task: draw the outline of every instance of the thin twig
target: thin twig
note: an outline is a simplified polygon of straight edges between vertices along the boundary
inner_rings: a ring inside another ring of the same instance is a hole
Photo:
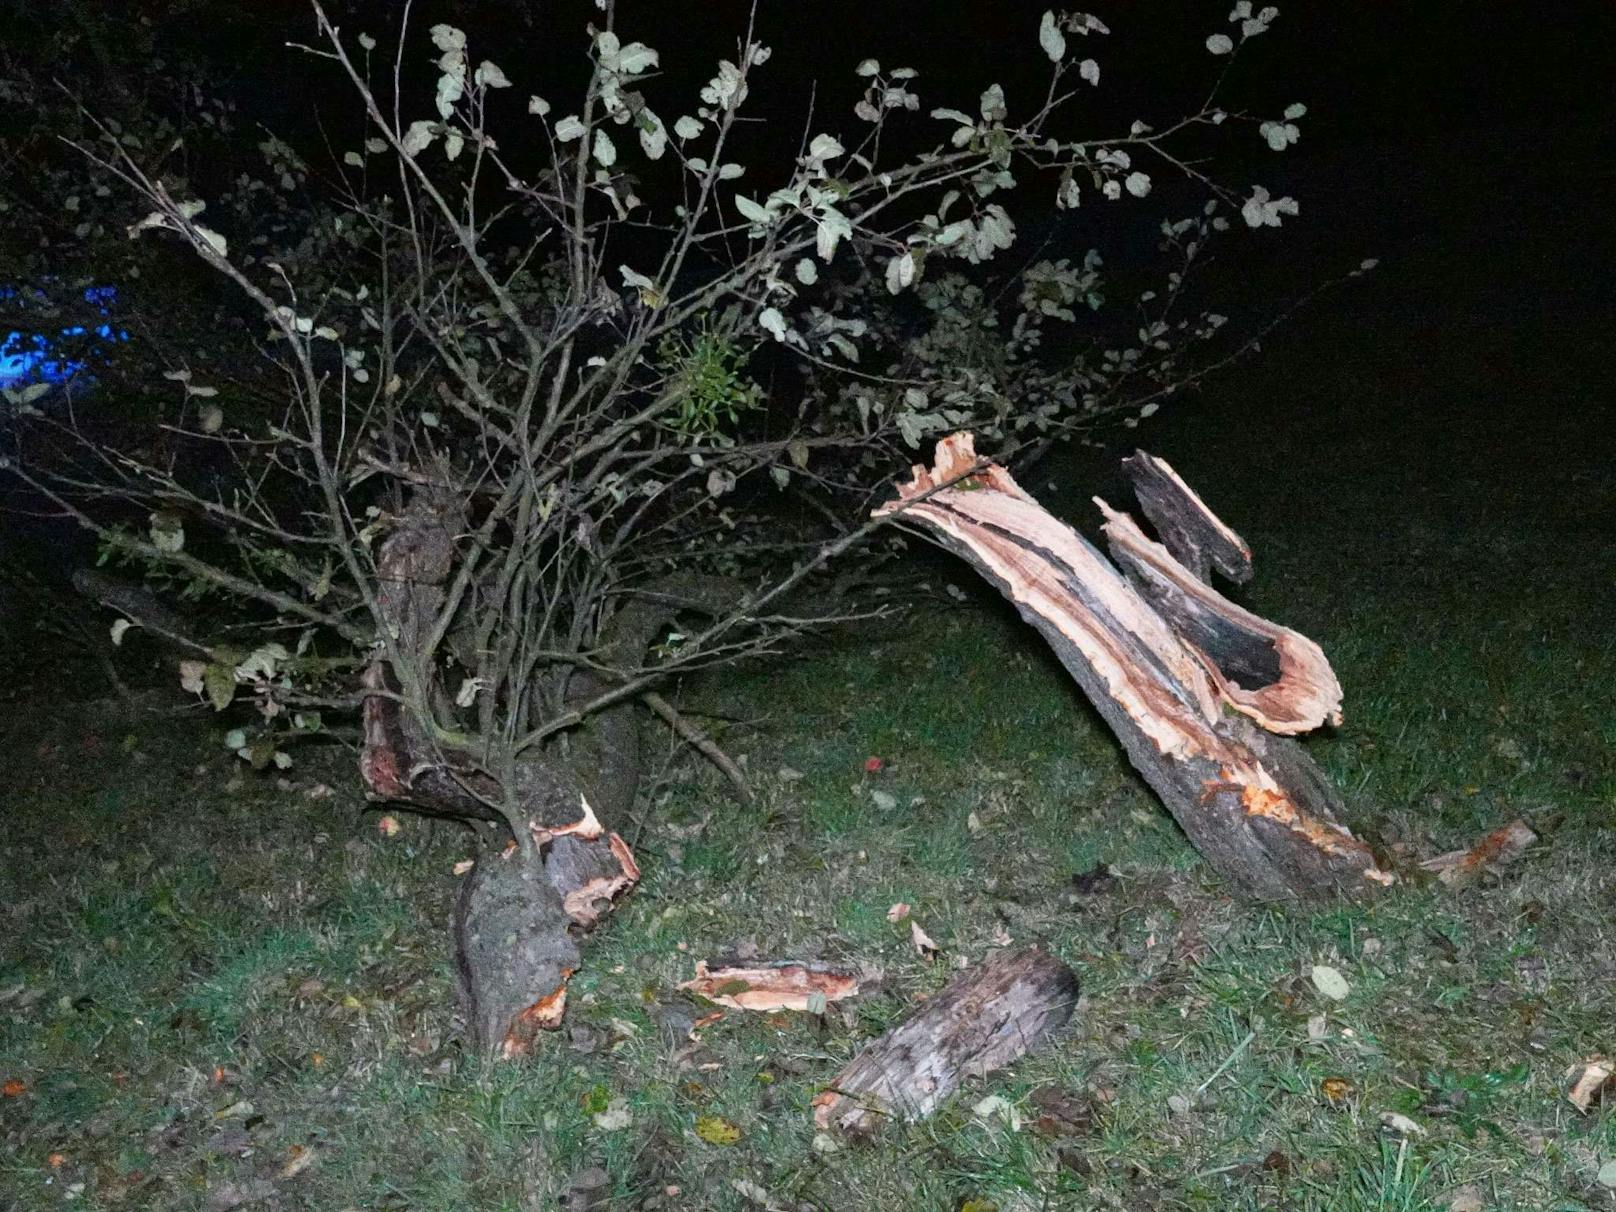
[[[741,768],[696,725],[687,719],[671,704],[655,691],[647,691],[640,696],[643,702],[669,725],[674,732],[714,764],[728,779],[745,801],[753,802],[754,795]]]

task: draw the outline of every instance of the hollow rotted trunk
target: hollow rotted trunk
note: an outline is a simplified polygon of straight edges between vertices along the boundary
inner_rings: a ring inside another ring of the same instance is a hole
[[[1242,609],[1212,590],[1202,577],[1210,566],[1239,576],[1249,564],[1249,550],[1162,461],[1141,455],[1128,463],[1159,532],[1194,567],[1186,567],[1169,547],[1148,538],[1130,518],[1097,501],[1107,518],[1105,530],[1117,567],[1069,527],[1051,516],[999,466],[976,459],[971,436],[962,432],[939,443],[934,468],[915,467],[912,479],[877,513],[895,514],[971,564],[1039,631],[1121,741],[1132,762],[1216,871],[1249,894],[1265,899],[1307,898],[1334,889],[1353,893],[1390,883],[1367,847],[1338,822],[1339,799],[1324,774],[1289,736],[1340,719],[1340,687],[1322,651],[1311,640]]]
[[[927,1117],[954,1093],[963,1080],[1001,1069],[1043,1044],[1069,1020],[1077,1000],[1079,980],[1067,965],[1037,949],[1000,953],[955,978],[903,1023],[863,1048],[812,1102],[816,1126],[855,1135],[870,1135],[893,1117],[912,1122]]]

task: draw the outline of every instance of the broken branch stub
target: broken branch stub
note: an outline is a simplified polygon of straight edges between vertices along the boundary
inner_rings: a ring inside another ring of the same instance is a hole
[[[1204,582],[1209,582],[1212,567],[1234,583],[1245,584],[1253,573],[1251,550],[1243,539],[1216,516],[1166,461],[1141,451],[1122,461],[1143,513],[1175,560]]]
[[[1130,582],[1202,664],[1224,702],[1272,733],[1290,735],[1341,722],[1341,686],[1321,648],[1313,640],[1242,609],[1190,574],[1162,544],[1148,540],[1131,516],[1112,510],[1102,499],[1094,498],[1106,519],[1103,529],[1112,558]]]
[[[983,1075],[1005,1067],[1040,1046],[1072,1016],[1080,986],[1074,972],[1062,962],[1035,948],[1016,952],[1001,952],[959,975],[903,1023],[861,1050],[812,1102],[815,1126],[854,1135],[871,1135],[893,1116],[911,1122],[928,1117],[969,1077]]]
[[[939,443],[933,468],[914,467],[912,478],[877,515],[894,515],[970,563],[1039,631],[1121,741],[1132,762],[1216,871],[1249,894],[1264,899],[1306,898],[1331,889],[1355,892],[1389,883],[1367,847],[1334,819],[1339,802],[1327,779],[1300,747],[1267,731],[1298,732],[1339,718],[1340,687],[1317,644],[1228,603],[1123,516],[1108,511],[1113,552],[1133,577],[1127,579],[1094,546],[1048,513],[998,465],[979,463],[970,433],[959,433]],[[1200,504],[1208,533],[1226,529]]]

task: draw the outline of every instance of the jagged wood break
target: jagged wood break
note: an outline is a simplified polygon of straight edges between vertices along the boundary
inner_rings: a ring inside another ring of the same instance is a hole
[[[1125,463],[1164,544],[1150,540],[1132,519],[1098,502],[1107,519],[1105,532],[1116,566],[1066,524],[1050,516],[1003,468],[977,460],[971,434],[961,432],[939,443],[933,468],[914,467],[912,479],[876,514],[894,514],[972,565],[1043,635],[1121,741],[1132,762],[1216,871],[1249,894],[1264,899],[1305,898],[1334,889],[1351,893],[1391,883],[1366,846],[1335,820],[1340,800],[1320,769],[1289,736],[1340,719],[1340,687],[1320,647],[1300,634],[1260,618],[1227,601],[1205,582],[1209,567],[1240,578],[1250,574],[1249,550],[1162,461],[1140,454]]]

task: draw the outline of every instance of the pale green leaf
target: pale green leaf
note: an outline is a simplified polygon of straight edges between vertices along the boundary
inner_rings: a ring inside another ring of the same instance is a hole
[[[1052,62],[1060,62],[1066,53],[1066,42],[1056,22],[1053,11],[1044,11],[1039,28],[1039,41],[1042,48]]]

